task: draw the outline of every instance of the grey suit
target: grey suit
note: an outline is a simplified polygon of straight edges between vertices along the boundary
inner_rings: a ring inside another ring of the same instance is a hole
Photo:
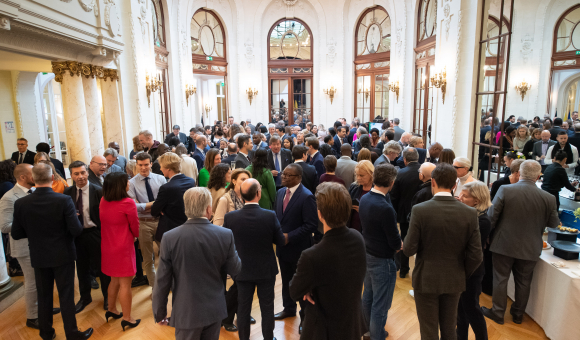
[[[240,168],[244,168],[244,169],[250,165],[251,165],[251,163],[248,158],[250,155],[247,157],[240,152],[241,153],[238,153],[235,159],[235,167],[236,169]]]
[[[185,224],[165,233],[160,246],[161,251],[153,294],[153,310],[156,323],[167,317],[167,303],[169,291],[173,292],[170,325],[176,328],[176,339],[218,339],[221,322],[227,315],[224,287],[221,272],[235,276],[241,271],[241,263],[236,250],[231,230],[214,225],[204,218],[189,219]]]
[[[417,255],[412,281],[415,292],[416,307],[420,325],[421,338],[425,340],[439,339],[439,327],[441,331],[441,339],[456,339],[456,332],[457,312],[460,295],[466,288],[466,279],[479,267],[483,260],[477,211],[458,201],[453,197],[436,195],[430,200],[412,207],[409,230],[404,242],[403,252],[407,256]]]
[[[336,175],[344,181],[347,189],[351,187],[350,186],[355,180],[355,171],[354,173],[355,168],[358,163],[347,156],[341,156],[337,161],[337,166],[335,171]]]
[[[126,172],[127,159],[124,156],[118,155],[117,159],[114,163],[114,165],[116,165],[121,168],[122,171],[125,172]]]
[[[536,160],[537,160],[537,157],[541,157],[542,155],[546,156],[542,151],[542,142],[541,140],[535,143],[534,142],[531,159]],[[548,143],[548,147],[546,151],[546,153],[550,146],[556,145],[556,141],[550,140]],[[546,165],[542,165],[542,171],[548,166]]]
[[[25,294],[25,298],[27,319],[37,319],[38,315],[37,292],[35,280],[35,272],[31,265],[29,248],[27,238],[15,240],[10,236],[10,242],[11,256],[17,259],[22,269],[24,276]],[[20,198],[29,195],[16,184],[12,189],[5,193],[0,202],[0,228],[3,233],[10,233],[12,229],[14,206],[15,201]]]
[[[401,137],[401,135],[406,131],[404,130],[398,126],[394,126],[394,141],[399,141]]]
[[[488,212],[491,218],[491,226],[494,233],[490,248],[493,255],[493,305],[492,312],[499,318],[503,319],[506,307],[507,295],[507,285],[512,268],[516,284],[515,300],[511,308],[511,314],[518,316],[523,316],[528,301],[533,270],[538,260],[542,250],[542,235],[545,227],[556,227],[559,223],[555,197],[551,194],[538,188],[534,182],[521,179],[518,183],[501,186],[493,201],[493,205]]]

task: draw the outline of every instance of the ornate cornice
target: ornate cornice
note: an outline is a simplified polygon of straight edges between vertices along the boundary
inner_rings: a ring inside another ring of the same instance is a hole
[[[81,64],[81,73],[87,78],[92,77],[90,78],[95,78],[95,76],[98,78],[103,78],[104,74],[104,68],[101,66],[92,65],[88,64]]]
[[[94,65],[90,64],[73,61],[60,61],[58,62],[52,62],[52,70],[55,75],[55,81],[62,83],[63,79],[63,75],[68,71],[71,77],[76,76],[74,75],[81,76],[103,79],[106,81],[107,76],[113,80],[117,80],[118,78],[116,70],[106,69],[101,66]]]
[[[107,78],[110,78],[111,81],[117,81],[118,79],[117,69],[104,69],[104,73],[103,78],[104,81],[107,81]]]

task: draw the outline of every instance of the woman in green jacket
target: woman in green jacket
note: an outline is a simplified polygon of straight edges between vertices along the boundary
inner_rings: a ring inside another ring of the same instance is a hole
[[[273,204],[276,194],[276,188],[274,179],[271,172],[268,167],[268,153],[266,149],[261,148],[255,151],[253,164],[246,168],[252,175],[262,186],[262,195],[258,205],[265,209],[272,209]]]
[[[204,164],[204,168],[200,170],[198,178],[198,187],[207,187],[210,177],[211,170],[217,165],[221,163],[221,157],[218,149],[212,148],[207,152]]]

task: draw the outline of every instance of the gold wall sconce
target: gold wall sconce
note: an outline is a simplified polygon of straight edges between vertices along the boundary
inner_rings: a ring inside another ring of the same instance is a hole
[[[146,86],[148,103],[148,107],[150,107],[150,96],[152,92],[155,92],[163,86],[163,81],[160,80],[160,76],[157,78],[152,77],[151,81],[148,73],[146,73]]]
[[[368,101],[369,95],[370,97],[370,92],[368,88],[367,87],[364,91],[361,89],[360,89],[356,92],[360,94],[363,93],[365,97],[365,101]]]
[[[337,92],[337,88],[336,90],[332,85],[330,89],[323,89],[323,92],[327,95],[329,96],[331,102],[331,106],[332,105],[334,97]]]
[[[253,91],[250,87],[247,91],[246,89],[246,94],[248,95],[248,99],[251,106],[253,98],[258,95],[258,91],[254,88],[254,90]]]
[[[197,90],[197,88],[191,85],[186,85],[185,89],[185,93],[187,104],[188,106],[189,104],[189,97],[193,96],[193,94],[196,94]]]
[[[205,107],[205,111],[208,116],[210,114],[208,113],[212,110],[212,106],[208,104],[206,104]]]
[[[531,89],[531,85],[525,81],[525,78],[521,83],[515,86],[516,91],[521,95],[522,101],[523,101],[527,91]]]
[[[389,87],[390,91],[396,94],[396,100],[398,104],[399,92],[400,89],[399,82],[398,80],[394,82],[389,84]]]
[[[440,73],[435,73],[430,79],[432,85],[436,88],[440,88],[442,93],[442,97],[443,105],[445,100],[446,86],[446,68],[444,68],[444,70]]]

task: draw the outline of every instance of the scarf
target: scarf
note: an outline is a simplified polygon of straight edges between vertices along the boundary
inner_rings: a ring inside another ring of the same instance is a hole
[[[573,163],[573,157],[572,150],[570,145],[571,144],[567,142],[563,150],[566,152],[567,156],[567,162],[568,164]],[[549,158],[554,158],[557,152],[558,151],[562,150],[560,143],[557,142],[554,146],[552,150],[552,152]]]
[[[234,209],[237,210],[239,210],[243,208],[244,207],[244,203],[242,201],[236,194],[234,190],[230,190],[230,197],[234,205]]]

